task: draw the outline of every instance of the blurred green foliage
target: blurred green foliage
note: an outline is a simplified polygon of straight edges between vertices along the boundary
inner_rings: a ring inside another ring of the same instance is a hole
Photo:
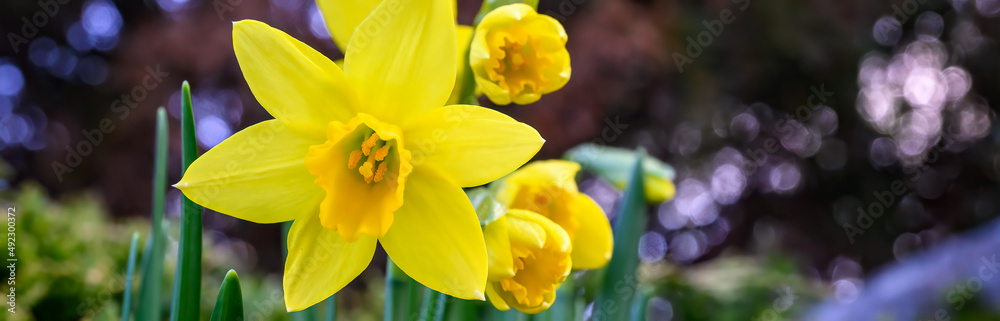
[[[139,232],[141,242],[146,242],[150,228],[148,220],[135,218],[113,223],[96,195],[87,193],[56,200],[50,199],[45,190],[36,183],[22,183],[15,189],[0,191],[0,200],[8,201],[16,208],[17,218],[17,314],[3,314],[12,321],[55,320],[120,320],[129,246],[132,233]],[[239,268],[246,271],[240,281],[246,319],[251,320],[274,321],[292,320],[284,307],[280,275],[262,275],[261,271],[250,268],[226,247],[206,235],[203,247],[203,280],[201,284],[201,315],[204,320],[209,319],[222,281],[230,268]],[[342,320],[380,320],[383,282],[380,271],[372,270],[362,275],[369,283],[368,289],[348,288],[341,292],[339,315]],[[167,222],[168,243],[162,282],[164,291],[171,288],[176,263],[178,226],[175,217]],[[164,293],[161,304],[164,320],[169,307],[170,294]],[[322,307],[315,311],[317,320],[326,313]],[[133,294],[139,288],[136,282]]]

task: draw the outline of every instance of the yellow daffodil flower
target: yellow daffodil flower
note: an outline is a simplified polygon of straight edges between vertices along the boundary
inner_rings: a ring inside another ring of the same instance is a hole
[[[513,307],[519,311],[532,314],[540,313],[551,306],[556,296],[556,291],[569,274],[572,266],[571,253],[572,246],[568,235],[561,227],[545,217],[529,211],[513,209],[498,219],[486,225],[483,230],[486,241],[489,259],[489,276],[486,291],[490,302],[499,310],[506,311]]]
[[[556,20],[546,15],[536,13],[531,6],[517,3],[499,7],[486,14],[476,28],[471,45],[470,62],[478,88],[484,92],[490,100],[499,105],[506,105],[512,102],[521,105],[535,102],[543,95],[557,90],[567,83],[571,74],[569,54],[565,46],[568,37],[561,24]]]
[[[578,191],[575,179],[576,173],[581,169],[579,164],[563,160],[534,161],[492,185],[496,200],[508,209],[518,209],[530,211],[543,215],[562,227],[572,241],[572,260],[574,269],[595,269],[605,266],[610,259],[613,247],[613,239],[610,224],[603,210],[588,196]]]
[[[476,106],[443,106],[453,86],[456,66],[455,14],[448,0],[390,0],[379,4],[359,26],[348,46],[343,70],[311,47],[259,21],[241,21],[234,24],[233,37],[235,53],[246,81],[257,100],[275,119],[252,125],[212,148],[191,165],[177,186],[192,201],[224,214],[260,224],[294,220],[287,239],[288,252],[283,282],[286,308],[295,312],[321,301],[340,290],[369,266],[378,242],[397,265],[410,277],[434,290],[465,299],[484,299],[487,273],[487,254],[480,225],[471,203],[460,187],[483,185],[510,172],[530,159],[544,142],[533,128],[492,110]]]
[[[348,42],[357,28],[362,22],[382,0],[317,0],[317,4],[323,15],[332,39],[339,48],[347,48]],[[468,56],[469,45],[474,29],[470,26],[456,25],[457,49],[458,54],[455,85],[447,103],[449,105],[458,104],[461,94]],[[456,1],[452,1],[453,9],[458,7]]]

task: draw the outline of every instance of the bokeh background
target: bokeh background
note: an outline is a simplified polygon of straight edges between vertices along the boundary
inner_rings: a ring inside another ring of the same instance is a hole
[[[1000,0],[812,1],[768,0],[656,1],[628,0],[540,0],[539,11],[560,19],[568,32],[573,75],[566,87],[529,106],[491,106],[535,127],[547,141],[536,159],[560,158],[569,148],[584,143],[644,149],[677,169],[676,198],[652,208],[639,250],[650,282],[660,289],[650,303],[650,320],[743,320],[752,319],[865,320],[887,315],[899,320],[930,319],[939,309],[958,321],[1000,319],[1000,281],[984,277],[982,270],[997,272],[992,258],[1000,251],[999,224],[1000,135],[994,126],[1000,95]],[[169,181],[180,178],[179,138],[180,82],[191,81],[198,142],[203,152],[243,128],[270,117],[250,93],[232,50],[231,20],[258,19],[291,34],[334,60],[344,57],[331,40],[315,2],[308,0],[5,0],[0,7],[0,129],[0,199],[18,208],[24,290],[18,298],[27,320],[71,320],[108,318],[121,294],[121,277],[131,231],[148,231],[155,109],[165,105],[171,116],[172,140]],[[281,226],[249,223],[209,211],[205,213],[206,293],[211,293],[227,268],[236,266],[244,276],[248,318],[257,311],[262,319],[286,319],[280,299]],[[343,293],[343,313],[358,319],[377,319],[384,257],[377,256],[371,267]],[[621,192],[602,180],[587,176],[580,186],[610,212]],[[166,210],[174,252],[181,193],[170,190]],[[460,0],[458,23],[470,24],[481,2]]]

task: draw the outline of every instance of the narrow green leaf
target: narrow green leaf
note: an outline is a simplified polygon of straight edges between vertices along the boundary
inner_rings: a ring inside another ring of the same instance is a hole
[[[147,250],[143,258],[142,284],[140,289],[139,304],[136,315],[136,320],[160,320],[162,312],[161,307],[161,297],[164,253],[165,249],[165,238],[162,224],[166,183],[169,130],[166,110],[161,106],[157,111],[156,140],[154,158],[153,189],[152,187],[153,207],[152,212],[153,216],[151,224],[152,230],[150,239],[147,243]]]
[[[430,320],[437,321],[443,321],[447,313],[448,296],[442,293],[435,291],[435,300],[434,309],[432,312]]]
[[[409,289],[410,279],[407,275],[392,262],[391,258],[387,257],[386,272],[385,280],[386,284],[384,304],[384,313],[383,320],[388,321],[395,321],[408,320],[408,315],[410,303]]]
[[[419,320],[424,320],[428,321],[435,320],[443,320],[445,311],[444,312],[446,302],[444,294],[433,290],[427,287],[423,286],[424,291],[420,308],[419,316]]]
[[[244,312],[242,294],[241,288],[238,276],[235,270],[230,269],[224,279],[220,288],[210,321],[244,321]]]
[[[420,297],[425,287],[411,278],[407,276],[407,296],[406,305],[407,303],[406,313],[403,320],[413,320],[418,318],[420,314]],[[426,319],[417,319],[421,321]],[[406,273],[400,273],[404,275]]]
[[[614,245],[612,258],[607,266],[605,276],[594,304],[593,320],[626,320],[636,288],[637,281],[636,272],[638,265],[638,248],[639,238],[646,228],[646,204],[644,198],[644,184],[642,167],[645,156],[645,152],[641,149],[634,160],[629,181],[614,222]],[[623,286],[630,287],[629,291],[622,291]]]
[[[182,203],[181,228],[178,249],[178,258],[175,278],[170,320],[174,321],[187,320],[197,320],[200,309],[201,264],[202,236],[202,207],[189,200],[186,196],[182,196]],[[198,156],[189,84],[186,80],[182,85],[181,118],[182,164],[182,176],[188,167]]]
[[[647,318],[646,314],[648,302],[650,298],[651,294],[650,289],[643,287],[638,290],[633,300],[630,309],[629,321],[645,321]]]
[[[333,295],[326,300],[326,309],[324,321],[334,321],[337,319],[336,300],[336,295]]]
[[[475,300],[465,300],[447,296],[445,296],[446,300],[450,301],[447,305],[446,316],[447,320],[480,320],[480,309],[485,303]],[[495,310],[491,305],[490,310]]]
[[[484,0],[479,12],[476,16],[474,21],[474,25],[478,25],[479,23],[486,14],[499,7],[506,5],[517,3],[523,3],[529,5],[537,11],[538,4],[538,0]]]
[[[131,316],[130,312],[131,308],[131,299],[133,288],[133,284],[136,261],[137,248],[139,232],[133,233],[129,250],[125,279],[125,284],[122,305],[122,321],[129,321]]]

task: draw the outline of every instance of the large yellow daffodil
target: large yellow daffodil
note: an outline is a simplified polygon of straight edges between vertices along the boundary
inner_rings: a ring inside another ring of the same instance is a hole
[[[512,102],[523,105],[535,102],[543,95],[557,90],[567,83],[571,75],[570,58],[566,49],[567,35],[561,24],[552,17],[538,13],[529,5],[517,3],[499,7],[486,14],[476,28],[471,45],[469,61],[478,87],[484,93],[496,104],[505,105]]]
[[[234,24],[233,38],[236,55],[249,87],[260,104],[275,118],[246,128],[205,153],[191,165],[177,186],[190,200],[216,211],[260,224],[294,220],[288,235],[288,250],[283,281],[286,307],[290,311],[302,310],[334,294],[362,272],[371,260],[378,242],[405,273],[430,288],[463,299],[484,299],[487,273],[487,254],[478,219],[461,187],[481,185],[505,175],[531,158],[544,142],[534,129],[492,110],[476,106],[444,106],[455,80],[456,43],[453,6],[446,0],[391,0],[380,3],[360,25],[348,46],[343,70],[312,48],[278,30],[258,21],[241,21]]]
[[[572,242],[572,260],[574,269],[595,269],[605,266],[610,259],[613,248],[613,240],[610,224],[602,209],[588,196],[578,191],[574,176],[581,169],[578,163],[562,160],[544,160],[530,163],[499,181],[493,187],[496,200],[507,208],[526,210],[540,214],[550,219],[565,230]]]
[[[382,0],[317,0],[317,4],[322,13],[332,39],[339,48],[347,48],[349,40],[361,23]],[[468,62],[468,56],[469,44],[474,30],[472,26],[456,25],[457,45],[457,54],[458,54],[455,85],[447,102],[449,105],[459,103],[461,93],[464,85],[463,80]],[[452,0],[453,9],[457,8],[457,2]]]
[[[489,280],[486,292],[491,303],[499,310],[506,311],[513,307],[519,311],[533,314],[541,312],[549,308],[555,299],[556,291],[568,275],[572,267],[571,254],[572,246],[568,235],[561,227],[545,217],[529,211],[514,209],[484,227],[483,231],[487,246],[489,259]]]

